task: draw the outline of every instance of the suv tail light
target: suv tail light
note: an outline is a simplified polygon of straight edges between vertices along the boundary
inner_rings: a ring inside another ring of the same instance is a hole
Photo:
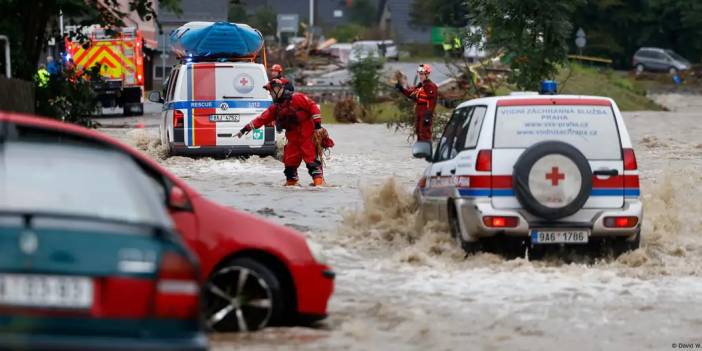
[[[184,126],[184,113],[178,110],[174,110],[173,115],[173,124],[174,128],[183,128]]]
[[[479,171],[491,171],[492,169],[492,154],[491,150],[480,150],[477,157],[476,166],[476,170]]]
[[[487,227],[498,228],[513,228],[518,226],[519,222],[519,218],[511,216],[483,216],[483,222]]]
[[[631,228],[635,227],[638,223],[638,217],[634,216],[620,216],[616,217],[604,217],[604,226],[610,228]]]
[[[633,149],[627,148],[623,150],[623,156],[624,170],[636,170],[638,169],[635,154]]]
[[[163,253],[160,265],[156,291],[156,297],[154,313],[156,317],[165,318],[188,319],[197,317],[198,311],[198,305],[199,288],[196,267],[185,257],[181,254],[170,251]]]

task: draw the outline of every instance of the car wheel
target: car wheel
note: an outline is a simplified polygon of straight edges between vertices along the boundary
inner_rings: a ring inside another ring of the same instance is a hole
[[[448,215],[449,227],[450,233],[452,237],[456,242],[458,246],[462,248],[468,255],[477,253],[480,249],[480,242],[477,241],[473,242],[469,242],[464,240],[462,234],[463,229],[461,225],[456,207],[453,202],[450,202],[448,210]]]
[[[284,310],[283,295],[280,282],[276,275],[268,268],[255,260],[247,258],[236,258],[223,267],[214,272],[203,288],[203,314],[206,326],[210,329],[218,332],[233,331],[251,331],[260,329],[279,322]]]
[[[642,64],[640,63],[636,65],[635,68],[637,74],[643,73],[645,70],[645,66]]]
[[[670,67],[668,71],[671,76],[674,76],[678,74],[678,72],[677,68],[673,67]]]
[[[520,204],[530,213],[548,220],[554,220],[574,214],[582,208],[588,199],[592,190],[592,172],[587,158],[576,148],[566,143],[558,141],[546,141],[535,144],[527,149],[519,158],[515,164],[513,174],[513,189]]]
[[[616,238],[614,242],[610,245],[615,258],[627,252],[637,250],[640,246],[641,234],[640,229],[636,234],[634,240],[627,240],[630,238]]]

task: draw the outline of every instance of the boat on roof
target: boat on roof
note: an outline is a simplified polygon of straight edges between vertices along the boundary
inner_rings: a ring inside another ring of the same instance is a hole
[[[247,57],[256,56],[263,47],[264,42],[262,34],[257,30],[249,25],[225,22],[189,22],[170,33],[171,50],[180,58],[187,57],[193,57],[204,59]]]

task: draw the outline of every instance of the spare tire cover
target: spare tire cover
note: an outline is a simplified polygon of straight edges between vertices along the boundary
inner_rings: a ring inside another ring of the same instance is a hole
[[[525,209],[536,216],[551,220],[562,218],[573,214],[582,208],[590,196],[592,188],[592,172],[587,159],[578,149],[566,143],[558,141],[545,141],[533,145],[522,154],[515,164],[513,172],[513,189],[518,200]]]

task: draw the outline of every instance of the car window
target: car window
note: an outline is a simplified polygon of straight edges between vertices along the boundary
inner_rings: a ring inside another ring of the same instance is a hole
[[[44,142],[15,141],[6,143],[0,156],[0,210],[14,212],[45,213],[63,215],[81,216],[138,223],[145,223],[171,227],[172,223],[166,212],[164,204],[152,187],[148,186],[147,179],[131,158],[116,151],[100,148]]]
[[[449,159],[456,155],[452,151],[456,132],[464,118],[468,109],[464,108],[454,110],[452,117],[446,127],[437,147],[437,153],[435,157],[435,161],[441,161]]]
[[[479,136],[483,121],[487,110],[487,106],[475,106],[471,111],[470,116],[463,121],[462,127],[458,132],[454,148],[459,152],[462,150],[474,148],[477,146]]]
[[[168,80],[168,88],[166,96],[166,101],[173,101],[174,95],[175,87],[177,80],[179,71],[179,66],[173,69],[170,74]]]
[[[666,56],[659,52],[651,52],[651,57],[658,60],[662,60],[666,59]]]
[[[678,61],[682,61],[683,62],[687,61],[687,60],[673,51],[671,50],[666,50],[666,52],[669,56]]]
[[[597,159],[604,160],[621,159],[621,148],[618,131],[612,106],[598,106],[544,105],[542,106],[502,106],[497,108],[495,125],[494,148],[526,148],[538,142],[549,140],[561,141],[572,145],[582,152],[588,159]]]
[[[646,58],[651,58],[652,56],[651,52],[647,50],[642,50],[638,52],[637,56],[638,56]]]
[[[471,116],[473,112],[474,106],[470,106],[459,110],[462,114],[460,118],[461,122],[458,124],[455,135],[454,141],[452,147],[452,155],[449,157],[452,158],[463,148],[461,147],[465,142],[467,128],[470,122]]]

